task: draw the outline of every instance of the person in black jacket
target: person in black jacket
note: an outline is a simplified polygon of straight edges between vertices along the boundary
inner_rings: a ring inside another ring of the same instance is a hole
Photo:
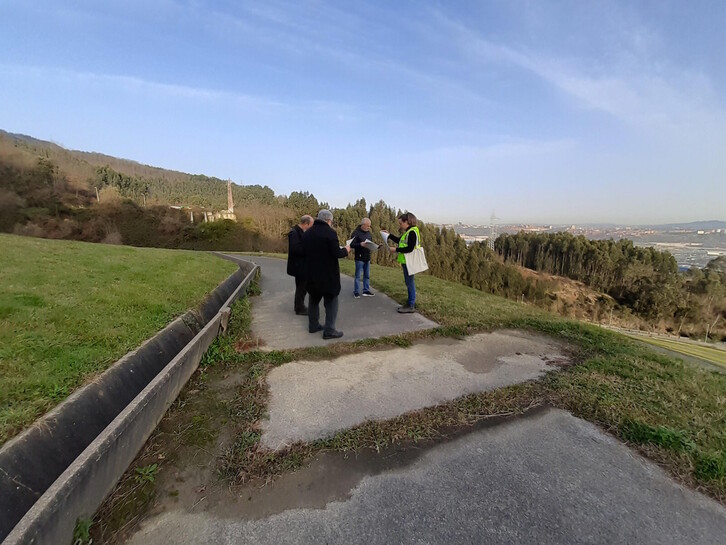
[[[350,246],[340,247],[336,232],[331,228],[333,217],[332,212],[321,209],[311,228],[304,233],[302,239],[305,258],[305,273],[307,280],[306,287],[309,294],[309,305],[308,309],[309,325],[309,332],[314,333],[323,329],[323,339],[330,339],[342,337],[343,332],[335,329],[338,307],[338,298],[341,288],[340,278],[339,259],[347,256],[350,251]],[[322,298],[324,302],[326,318],[324,328],[319,321],[319,303]]]
[[[363,296],[372,296],[374,295],[370,288],[370,265],[371,251],[362,244],[366,241],[372,241],[372,236],[370,230],[372,221],[368,218],[363,218],[360,225],[355,229],[351,235],[350,247],[354,249],[355,257],[354,298],[360,298],[360,278],[363,277]]]
[[[289,275],[295,277],[295,283],[294,310],[297,315],[307,315],[308,310],[304,303],[306,292],[305,285],[306,281],[304,267],[305,264],[302,240],[302,234],[313,224],[313,218],[309,215],[303,215],[300,220],[300,223],[292,228],[288,234],[289,247],[288,248],[287,273]]]

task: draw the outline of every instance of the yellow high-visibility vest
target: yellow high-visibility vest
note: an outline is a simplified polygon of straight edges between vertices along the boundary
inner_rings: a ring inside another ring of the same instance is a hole
[[[399,241],[399,248],[404,248],[408,246],[408,236],[411,231],[415,232],[417,236],[417,242],[416,247],[420,247],[421,243],[421,237],[420,232],[417,226],[409,228],[401,237]],[[405,253],[397,253],[397,259],[399,263],[406,264]]]

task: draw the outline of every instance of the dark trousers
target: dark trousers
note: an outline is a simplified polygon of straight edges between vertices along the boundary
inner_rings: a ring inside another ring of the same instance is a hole
[[[297,276],[295,278],[295,282],[294,309],[295,312],[304,312],[305,308],[305,302],[304,302],[307,290],[306,289],[306,281],[303,277]]]
[[[338,295],[334,295],[324,294],[317,292],[313,289],[309,289],[309,302],[308,306],[309,330],[313,331],[319,327],[320,311],[319,304],[322,298],[324,302],[325,318],[324,333],[330,333],[334,332],[338,309]]]
[[[404,278],[408,293],[408,298],[407,303],[411,308],[415,307],[416,293],[414,275],[409,275],[407,267],[404,263],[402,266]]]

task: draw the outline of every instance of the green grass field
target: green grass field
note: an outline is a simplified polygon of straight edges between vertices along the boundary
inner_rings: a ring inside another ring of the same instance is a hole
[[[630,335],[632,338],[682,354],[698,358],[722,367],[726,368],[726,351],[717,348],[700,345],[683,341],[679,341],[638,335]]]
[[[236,269],[236,265],[208,254],[182,251],[138,248],[39,239],[0,234],[0,444],[16,434],[94,375],[104,370],[116,360],[164,327],[175,318],[198,304],[205,296]]]

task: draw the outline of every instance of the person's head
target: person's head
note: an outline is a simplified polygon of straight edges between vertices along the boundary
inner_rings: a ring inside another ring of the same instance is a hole
[[[398,220],[399,227],[402,232],[408,229],[417,225],[417,220],[415,214],[408,212],[406,212],[399,215]]]
[[[312,225],[313,221],[313,220],[312,216],[308,215],[303,215],[300,220],[299,225],[302,230],[305,231]]]
[[[370,230],[371,226],[371,220],[368,218],[364,218],[361,222],[361,230],[362,230],[366,232]]]
[[[328,225],[332,225],[333,218],[333,214],[329,210],[323,209],[319,211],[317,218],[319,220],[325,221]]]

